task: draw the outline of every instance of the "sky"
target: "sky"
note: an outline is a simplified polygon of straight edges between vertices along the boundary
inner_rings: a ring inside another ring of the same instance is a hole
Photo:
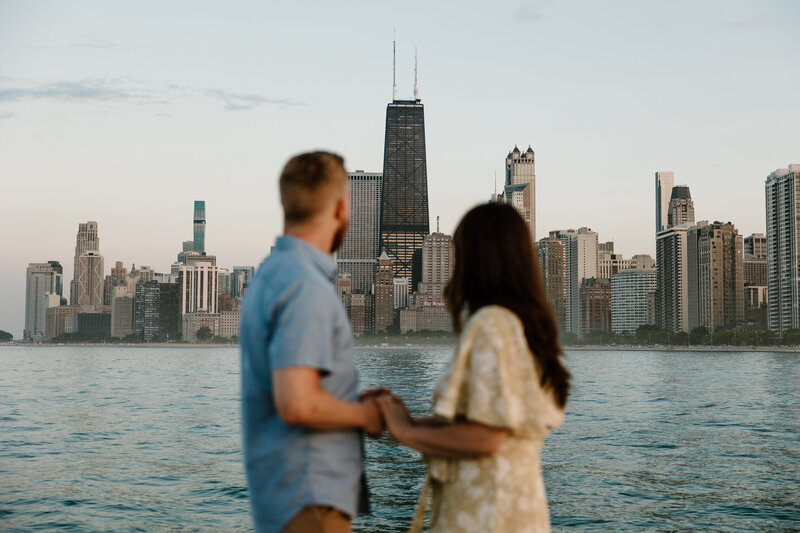
[[[589,226],[626,256],[654,252],[654,172],[674,171],[676,184],[690,185],[697,219],[732,221],[743,235],[764,231],[764,180],[771,171],[800,161],[800,1],[654,1],[641,0],[508,2],[244,1],[0,1],[0,291],[0,328],[21,337],[24,321],[25,271],[28,263],[58,260],[63,264],[66,288],[71,280],[77,224],[95,219],[107,272],[116,261],[168,271],[184,240],[191,240],[193,200],[207,201],[207,249],[222,267],[259,264],[282,229],[276,179],[288,156],[311,149],[329,149],[343,154],[349,170],[382,171],[385,107],[392,95],[392,37],[396,31],[398,97],[412,96],[414,49],[418,48],[420,96],[425,108],[431,222],[450,234],[466,209],[487,199],[503,179],[505,154],[516,145],[536,150],[537,239],[551,230]]]

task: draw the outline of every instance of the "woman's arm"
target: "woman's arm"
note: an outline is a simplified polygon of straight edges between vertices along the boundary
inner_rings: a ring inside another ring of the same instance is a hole
[[[490,427],[474,422],[462,422],[445,425],[430,425],[433,419],[423,419],[424,424],[418,424],[410,418],[407,410],[400,400],[389,395],[377,399],[392,437],[400,443],[408,447],[433,456],[451,458],[473,458],[492,455],[502,443],[508,430]]]

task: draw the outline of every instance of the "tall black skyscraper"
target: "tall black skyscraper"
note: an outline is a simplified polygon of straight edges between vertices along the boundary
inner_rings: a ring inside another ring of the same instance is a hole
[[[394,260],[394,277],[411,279],[414,290],[421,279],[422,262],[421,251],[424,238],[430,233],[424,119],[424,108],[419,98],[415,79],[414,100],[398,100],[393,94],[393,101],[387,105],[380,233],[380,247]]]

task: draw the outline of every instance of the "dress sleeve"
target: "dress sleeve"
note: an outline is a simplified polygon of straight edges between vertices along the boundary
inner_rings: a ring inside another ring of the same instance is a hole
[[[487,313],[470,328],[458,352],[450,373],[444,380],[438,400],[434,406],[435,414],[447,420],[453,421],[461,415],[468,420],[494,427],[505,428],[515,431],[520,429],[525,420],[523,380],[527,377],[522,369],[518,367],[518,355],[514,351],[516,346],[513,328],[499,313]]]

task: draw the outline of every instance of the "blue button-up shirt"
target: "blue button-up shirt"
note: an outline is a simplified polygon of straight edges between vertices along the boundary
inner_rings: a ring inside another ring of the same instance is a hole
[[[277,413],[272,386],[272,372],[280,368],[304,366],[320,369],[322,386],[333,396],[346,401],[358,401],[358,381],[352,353],[352,333],[344,308],[338,298],[332,281],[337,270],[333,259],[304,241],[285,235],[279,238],[273,251],[262,263],[247,289],[241,316],[242,416],[245,464],[254,522],[257,532],[279,532],[295,514],[308,505],[328,505],[354,517],[357,513],[362,467],[360,432],[356,430],[319,431],[285,424]]]

